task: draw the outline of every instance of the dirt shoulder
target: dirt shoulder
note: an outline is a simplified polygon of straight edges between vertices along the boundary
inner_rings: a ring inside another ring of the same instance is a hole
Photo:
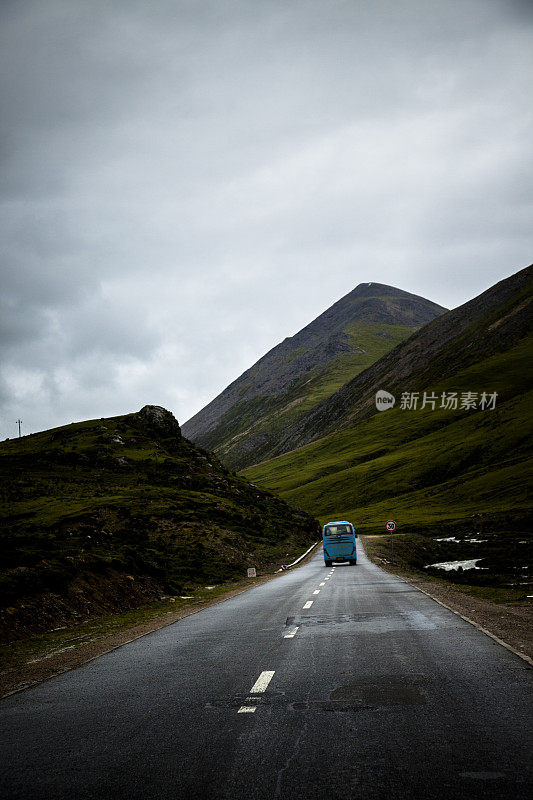
[[[466,593],[456,586],[440,581],[427,579],[420,573],[402,568],[396,568],[388,562],[373,555],[370,547],[366,546],[365,551],[370,559],[388,573],[397,575],[477,626],[481,628],[533,664],[533,603],[495,603]],[[362,536],[363,543],[373,538]]]
[[[247,579],[231,586],[206,587],[189,598],[168,598],[163,602],[149,604],[123,614],[110,615],[25,640],[1,647],[0,652],[6,665],[0,672],[0,697],[28,689],[53,677],[78,667],[123,645],[218,603],[222,602],[254,587],[279,577],[282,571],[252,579]],[[307,563],[316,554],[316,546],[311,551],[297,566]]]

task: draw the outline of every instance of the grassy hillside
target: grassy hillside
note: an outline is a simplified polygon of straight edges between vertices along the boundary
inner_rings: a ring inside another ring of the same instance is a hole
[[[211,455],[182,438],[177,421],[163,409],[147,407],[137,414],[73,424],[0,444],[0,478],[1,492],[0,541],[2,557],[0,572],[0,632],[7,636],[45,628],[55,622],[83,618],[99,611],[121,610],[159,596],[163,592],[180,593],[185,587],[243,577],[248,565],[264,570],[285,563],[315,540],[316,520],[228,471]]]
[[[322,518],[338,514],[340,508],[356,517],[371,532],[377,532],[392,511],[411,526],[424,526],[430,522],[463,519],[474,511],[487,514],[511,508],[530,508],[532,501],[527,499],[527,479],[532,477],[524,468],[524,460],[530,453],[532,426],[531,410],[530,365],[533,337],[529,336],[505,354],[495,356],[431,387],[435,393],[472,391],[481,386],[499,394],[495,410],[402,410],[398,407],[370,418],[356,427],[338,432],[297,450],[245,470],[243,474],[259,486],[275,491],[309,509]],[[501,482],[496,475],[504,470],[516,471],[516,480]]]
[[[421,391],[491,356],[505,351],[531,330],[531,304],[533,297],[533,267],[528,267],[496,285],[462,306],[434,319],[316,406],[286,427],[270,449],[268,457],[279,455],[344,428],[353,427],[376,412],[375,393],[382,388],[399,396],[405,391]]]
[[[279,493],[324,520],[331,518],[352,518],[364,533],[382,533],[386,519],[396,519],[400,531],[442,538],[453,537],[459,541],[439,544],[439,560],[486,557],[489,548],[500,567],[505,566],[505,580],[517,581],[519,576],[528,577],[531,566],[532,478],[533,336],[517,322],[513,345],[508,338],[500,341],[501,351],[497,353],[486,333],[488,326],[506,318],[517,321],[525,307],[523,288],[511,301],[505,300],[505,315],[501,306],[488,312],[465,331],[461,329],[455,343],[449,344],[447,361],[434,364],[430,361],[423,364],[427,382],[421,384],[420,373],[404,379],[401,390],[432,391],[438,398],[435,409],[402,410],[399,406],[401,393],[394,409],[372,415],[303,447],[245,470],[243,474],[258,485]],[[442,392],[478,392],[498,393],[495,409],[447,410],[439,407]],[[486,339],[488,355],[465,366],[467,344],[475,341],[476,330]],[[495,571],[496,564],[485,563],[488,572],[476,570],[476,581]],[[475,537],[489,540],[476,544]]]
[[[294,336],[286,339],[262,358],[201,411],[184,425],[185,434],[206,448],[214,450],[226,464],[234,468],[244,466],[267,457],[287,429],[317,405],[333,394],[349,380],[367,368],[424,324],[445,310],[429,301],[395,288],[373,283],[360,285]]]

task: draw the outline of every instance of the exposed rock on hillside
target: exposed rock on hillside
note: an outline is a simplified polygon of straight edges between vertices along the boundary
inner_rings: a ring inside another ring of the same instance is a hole
[[[179,425],[173,414],[160,406],[146,405],[138,412],[137,416],[140,423],[144,426],[146,430],[165,437],[172,436],[181,437],[181,430]]]

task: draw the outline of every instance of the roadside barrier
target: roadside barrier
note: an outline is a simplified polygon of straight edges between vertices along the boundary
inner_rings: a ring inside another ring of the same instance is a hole
[[[303,554],[300,557],[290,564],[286,565],[282,565],[281,568],[276,571],[276,573],[287,570],[296,565],[306,557],[311,551],[315,547],[320,543],[317,541]]]

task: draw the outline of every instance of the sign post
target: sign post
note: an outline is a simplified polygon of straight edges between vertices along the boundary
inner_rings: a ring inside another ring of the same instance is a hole
[[[396,522],[393,520],[388,520],[386,523],[386,529],[391,535],[391,563],[395,562],[394,561],[394,550],[393,537],[393,533],[396,529]]]

